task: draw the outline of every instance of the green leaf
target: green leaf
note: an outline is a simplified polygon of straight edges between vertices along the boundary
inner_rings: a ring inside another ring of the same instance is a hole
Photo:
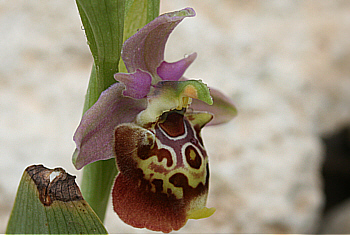
[[[159,16],[159,10],[160,4],[160,0],[147,0],[147,5],[148,3],[147,10],[147,22],[145,23],[148,23],[155,19],[155,18]]]
[[[124,13],[125,9],[124,4],[125,0],[101,0],[97,1],[93,0],[76,0],[77,5],[85,31],[89,46],[95,61],[98,65],[104,62],[115,63],[119,60],[119,56],[122,45],[122,38],[124,23]]]
[[[126,10],[124,26],[124,32],[123,41],[124,41],[134,34],[145,25],[151,21],[159,15],[159,0],[130,0],[126,2]]]
[[[111,85],[116,82],[114,79],[113,75],[118,72],[118,67],[123,40],[125,5],[125,0],[101,0],[97,1],[93,0],[76,0],[76,2],[84,28],[90,50],[94,59],[95,72],[97,77],[94,86],[100,93]]]
[[[68,174],[61,168],[49,169],[41,165],[32,165],[27,168],[23,174],[22,178],[19,185],[14,205],[8,224],[6,234],[22,234],[26,233],[35,234],[79,234],[83,233],[87,234],[108,234],[99,218],[83,198],[79,189],[75,182],[75,177]]]

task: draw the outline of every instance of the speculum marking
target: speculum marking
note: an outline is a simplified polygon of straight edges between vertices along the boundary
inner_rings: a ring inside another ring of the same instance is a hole
[[[188,163],[191,167],[196,169],[200,169],[202,162],[202,160],[199,154],[195,148],[191,146],[187,146],[185,150],[185,153],[186,159]]]

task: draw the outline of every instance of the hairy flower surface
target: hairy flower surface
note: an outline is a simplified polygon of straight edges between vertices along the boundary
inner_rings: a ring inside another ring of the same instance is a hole
[[[129,73],[115,73],[115,78],[118,82],[102,93],[99,99],[84,115],[74,137],[77,147],[72,159],[77,170],[94,161],[115,158],[119,172],[116,178],[112,193],[113,205],[116,212],[123,221],[135,227],[167,232],[182,228],[188,219],[196,219],[208,217],[214,213],[215,209],[205,207],[208,192],[209,174],[208,157],[200,133],[201,129],[208,123],[213,125],[227,122],[236,115],[236,110],[230,99],[218,91],[207,87],[201,80],[188,80],[183,77],[184,72],[196,58],[196,52],[174,63],[164,62],[164,50],[167,39],[175,27],[186,17],[195,16],[195,11],[189,7],[182,10],[161,15],[141,29],[123,44],[122,58]]]

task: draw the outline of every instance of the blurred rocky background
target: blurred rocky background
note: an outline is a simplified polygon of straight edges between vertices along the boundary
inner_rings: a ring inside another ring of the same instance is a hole
[[[175,61],[192,52],[198,52],[198,58],[185,74],[190,78],[200,78],[213,87],[221,89],[236,102],[240,115],[234,120],[222,126],[205,128],[203,136],[211,162],[211,182],[208,207],[216,207],[217,211],[211,218],[189,222],[179,233],[350,233],[350,21],[350,0],[295,1],[291,0],[242,1],[230,0],[161,0],[161,13],[191,6],[197,11],[197,17],[185,19],[173,33],[167,46],[166,57],[168,61]],[[0,233],[4,233],[21,175],[26,167],[32,164],[42,164],[51,168],[61,166],[79,179],[82,172],[75,170],[71,162],[71,155],[74,149],[72,136],[80,120],[92,61],[74,1],[13,0],[0,2]],[[148,230],[134,229],[120,221],[110,206],[107,214],[106,225],[109,233],[148,233]]]

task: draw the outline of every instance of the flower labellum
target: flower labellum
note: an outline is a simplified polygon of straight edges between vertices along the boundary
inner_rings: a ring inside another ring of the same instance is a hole
[[[123,221],[134,227],[166,232],[179,229],[185,225],[188,219],[197,219],[210,217],[216,209],[206,207],[209,179],[209,168],[208,157],[199,131],[207,124],[219,124],[231,120],[236,114],[236,109],[228,97],[216,90],[210,89],[200,80],[188,80],[182,75],[196,57],[196,52],[175,63],[164,62],[164,50],[167,39],[175,27],[186,17],[191,17],[196,14],[192,8],[185,9],[161,15],[141,29],[123,44],[122,58],[129,73],[115,73],[116,83],[102,93],[99,99],[84,115],[74,137],[77,147],[73,157],[73,162],[77,169],[97,160],[103,160],[115,157],[119,173],[116,178],[112,193],[113,205],[115,211]]]
[[[198,90],[189,83],[178,96],[171,96],[171,98],[178,98],[180,106],[172,105],[171,101],[167,101],[169,94],[165,94],[164,97],[157,97],[157,102],[170,104],[174,109],[162,113],[154,122],[130,123],[125,123],[117,126],[115,130],[115,148],[117,165],[120,172],[116,179],[112,194],[114,209],[123,221],[135,227],[141,228],[145,227],[152,230],[167,232],[180,229],[189,218],[205,218],[214,213],[215,209],[209,209],[205,207],[208,190],[209,176],[209,170],[208,159],[200,133],[201,128],[212,119],[212,114],[206,113],[186,113],[187,104],[181,102],[183,94],[189,89],[194,89],[196,93]],[[158,109],[154,113],[152,98],[149,107],[138,115],[142,120],[143,113],[147,116],[146,121],[151,114],[159,114]],[[206,93],[209,97],[209,89]],[[177,89],[174,88],[176,94]]]

